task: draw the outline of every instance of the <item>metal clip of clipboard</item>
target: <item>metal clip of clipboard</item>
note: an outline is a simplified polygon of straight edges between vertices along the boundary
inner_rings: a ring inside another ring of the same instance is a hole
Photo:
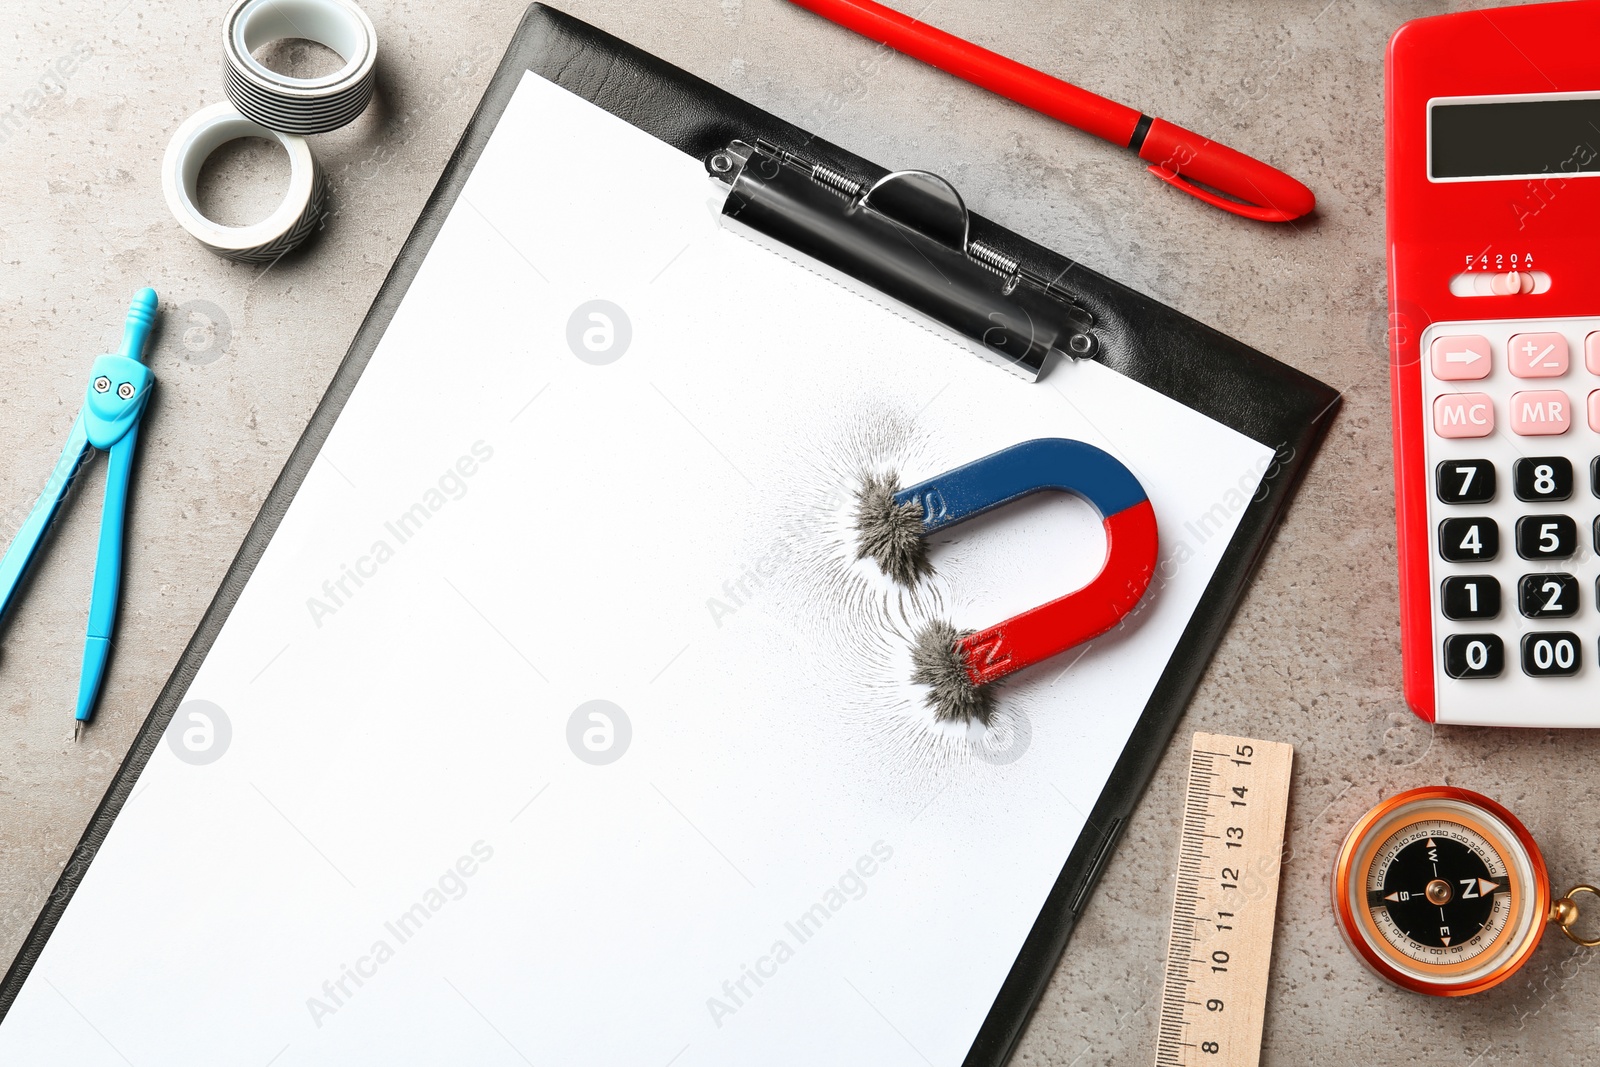
[[[895,171],[869,185],[761,141],[751,144],[737,140],[706,159],[708,173],[727,188],[722,221],[813,258],[844,277],[897,300],[955,335],[992,361],[1037,382],[1052,350],[1075,359],[1091,358],[1099,349],[1091,314],[1050,281],[1023,268],[1017,260],[969,236],[969,214],[957,190],[944,179],[925,171]]]

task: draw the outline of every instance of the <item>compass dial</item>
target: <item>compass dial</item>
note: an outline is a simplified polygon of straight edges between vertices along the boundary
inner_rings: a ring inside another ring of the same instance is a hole
[[[1370,811],[1352,831],[1340,853],[1334,872],[1334,904],[1346,941],[1369,966],[1388,979],[1416,991],[1453,996],[1490,987],[1507,977],[1536,947],[1551,902],[1544,865],[1530,836],[1515,818],[1488,798],[1463,790],[1440,787],[1399,794]]]
[[[1369,869],[1367,908],[1380,934],[1398,951],[1421,963],[1459,962],[1472,959],[1490,947],[1508,925],[1513,895],[1506,862],[1485,836],[1464,824],[1430,818],[1401,829],[1380,845]]]

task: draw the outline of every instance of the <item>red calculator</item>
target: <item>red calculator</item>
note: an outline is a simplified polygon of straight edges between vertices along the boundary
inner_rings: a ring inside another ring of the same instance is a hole
[[[1458,13],[1408,22],[1391,38],[1386,65],[1386,163],[1390,337],[1405,694],[1410,707],[1423,719],[1445,723],[1550,727],[1600,726],[1600,567],[1596,561],[1600,499],[1600,55],[1600,2],[1567,2]]]

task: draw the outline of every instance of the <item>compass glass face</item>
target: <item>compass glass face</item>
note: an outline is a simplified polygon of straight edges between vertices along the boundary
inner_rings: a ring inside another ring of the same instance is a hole
[[[1505,930],[1512,914],[1512,880],[1503,856],[1483,834],[1465,824],[1441,819],[1427,819],[1401,828],[1381,844],[1374,855],[1367,882],[1367,906],[1376,929],[1393,949],[1422,964],[1459,963],[1474,959],[1490,947]]]
[[[1387,979],[1414,991],[1450,995],[1479,991],[1506,979],[1536,949],[1550,902],[1544,866],[1530,835],[1513,817],[1484,796],[1451,787],[1430,787],[1397,795],[1376,807],[1352,830],[1335,864],[1334,898],[1343,934],[1361,959]]]

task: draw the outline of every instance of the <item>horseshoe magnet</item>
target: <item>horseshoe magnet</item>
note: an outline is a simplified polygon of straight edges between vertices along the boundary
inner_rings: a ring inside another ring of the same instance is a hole
[[[1045,438],[1023,442],[903,489],[896,489],[894,476],[868,478],[857,497],[858,558],[872,558],[889,578],[908,586],[932,570],[926,555],[926,536],[1040,491],[1070,492],[1088,501],[1101,516],[1107,544],[1105,560],[1099,574],[1084,587],[978,631],[960,631],[945,621],[925,626],[913,651],[914,680],[930,686],[927,702],[940,720],[988,722],[994,704],[989,684],[1109,631],[1141,600],[1153,576],[1159,544],[1155,514],[1142,485],[1127,467],[1103,450],[1073,439]]]

